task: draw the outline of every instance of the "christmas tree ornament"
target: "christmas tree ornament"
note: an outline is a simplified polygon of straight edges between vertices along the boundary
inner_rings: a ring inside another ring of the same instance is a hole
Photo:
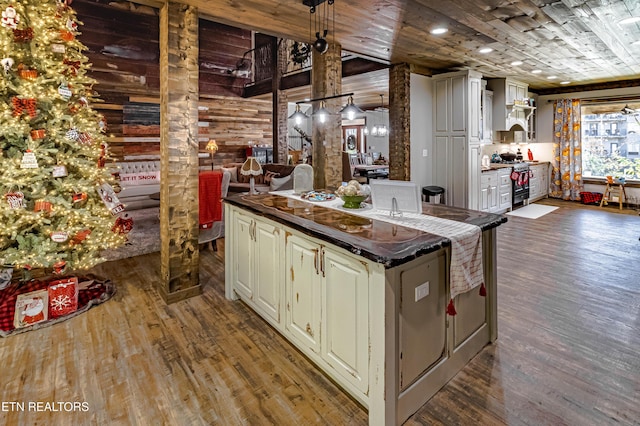
[[[73,41],[75,37],[73,33],[67,30],[60,30],[60,35],[63,41]]]
[[[63,99],[68,100],[72,97],[72,92],[65,81],[59,86],[58,91],[59,95],[60,94]]]
[[[113,188],[115,193],[120,193],[122,189],[122,188],[119,182],[117,180],[115,183],[114,181]]]
[[[71,277],[62,279],[51,281],[48,286],[49,312],[49,318],[57,318],[75,312],[78,307],[78,294],[79,290],[77,277]]]
[[[120,202],[115,193],[112,187],[108,183],[104,183],[99,186],[97,190],[106,207],[110,210],[111,214],[115,216],[116,215],[124,210],[124,205]]]
[[[79,137],[79,133],[77,129],[73,128],[73,129],[68,130],[65,135],[66,138],[70,140],[77,141]]]
[[[6,57],[1,60],[0,59],[0,64],[1,64],[4,70],[5,76],[10,71],[14,64],[14,60],[13,59],[9,57]]]
[[[17,29],[17,26],[20,21],[20,17],[14,7],[10,5],[2,12],[2,17],[0,23],[3,27],[13,29]]]
[[[62,260],[59,261],[53,264],[53,273],[56,274],[62,274],[66,267],[66,262]]]
[[[55,53],[60,53],[62,54],[66,52],[66,47],[62,44],[58,43],[55,43],[51,44],[51,50]]]
[[[114,225],[111,230],[115,233],[122,234],[128,234],[133,228],[133,218],[126,218],[118,217]]]
[[[56,231],[51,234],[51,240],[58,243],[62,243],[67,241],[69,237],[68,233],[64,231]]]
[[[68,19],[66,23],[66,27],[71,31],[77,31],[77,23],[72,20],[73,19]]]
[[[19,64],[18,67],[18,74],[21,78],[29,80],[32,80],[38,77],[38,70],[26,68],[23,64]]]
[[[21,166],[19,166],[23,169],[35,169],[39,168],[35,154],[31,150],[27,150],[23,155],[21,162]]]
[[[107,129],[107,122],[105,117],[101,115],[98,124],[99,128],[101,133],[106,133]]]
[[[92,137],[87,133],[81,132],[83,133],[79,133],[78,136],[77,141],[78,139],[79,143],[86,145],[90,145],[93,141]]]
[[[14,39],[15,42],[20,43],[25,43],[30,42],[33,38],[33,30],[30,26],[25,29],[13,29]]]
[[[36,140],[43,139],[46,135],[46,130],[44,129],[36,129],[30,131],[30,135],[32,139],[32,140]]]
[[[28,115],[32,118],[37,115],[37,103],[35,98],[19,98],[15,96],[11,98],[13,110],[13,116],[16,117],[20,116],[24,112],[26,111]]]
[[[67,70],[66,68],[65,73],[70,74],[73,76],[76,76],[81,63],[79,62],[81,61],[73,61],[65,58],[63,61],[64,64],[67,65]]]
[[[52,172],[52,177],[56,178],[59,177],[64,177],[68,176],[68,174],[66,166],[62,165],[57,165],[53,167]]]
[[[81,192],[77,192],[72,195],[72,200],[73,204],[79,204],[84,202],[87,201],[88,198],[87,193]]]
[[[80,244],[82,242],[91,234],[91,230],[90,229],[86,229],[82,231],[80,231],[74,235],[71,241],[72,245],[76,244]]]
[[[43,212],[48,213],[52,211],[52,203],[47,201],[41,200],[36,200],[34,206],[34,212],[38,212],[42,211]]]
[[[18,191],[16,192],[9,192],[5,194],[5,197],[9,205],[10,209],[20,209],[25,207],[24,202],[24,195],[22,192]]]

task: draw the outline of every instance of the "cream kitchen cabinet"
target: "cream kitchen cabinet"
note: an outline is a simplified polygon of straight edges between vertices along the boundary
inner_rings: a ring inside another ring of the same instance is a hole
[[[544,163],[542,164],[530,165],[530,169],[531,175],[529,183],[530,191],[529,202],[533,202],[540,199],[548,196],[549,186],[549,163]]]
[[[320,262],[321,247],[317,244],[299,236],[287,233],[286,237],[285,258],[286,281],[285,286],[286,311],[285,327],[295,341],[317,353],[320,351],[320,319],[321,300],[320,291],[321,287]]]
[[[252,215],[247,214],[237,210],[231,216],[234,243],[231,247],[233,257],[238,260],[230,274],[236,292],[240,294],[247,303],[270,319],[273,325],[280,324],[281,300],[280,292],[281,286],[280,247],[282,247],[282,229],[276,223],[266,219],[259,219]]]
[[[497,211],[502,212],[512,209],[512,186],[513,186],[511,178],[512,168],[502,168],[498,170],[498,191],[499,195],[498,206]]]
[[[463,71],[433,76],[434,92],[433,125],[434,133],[434,184],[445,188],[445,199],[449,205],[477,210],[479,206],[478,196],[480,191],[480,163],[482,131],[481,107],[482,85],[481,74],[473,71]]]
[[[498,172],[494,170],[490,171],[486,171],[482,172],[481,179],[480,204],[480,208],[479,210],[487,212],[495,211],[498,207],[499,196],[498,187]]]
[[[446,317],[445,310],[450,294],[448,264],[450,253],[446,238],[375,220],[367,233],[356,235],[338,231],[335,225],[341,220],[353,220],[348,213],[334,212],[336,223],[316,220],[313,209],[324,209],[309,203],[309,215],[292,212],[290,205],[282,196],[265,194],[258,197],[237,195],[227,198],[225,204],[225,233],[229,248],[225,252],[225,297],[230,300],[241,299],[344,390],[367,409],[371,426],[402,424],[447,382],[488,343],[497,338],[496,251],[496,226],[503,222],[500,217],[476,212],[468,216],[485,222],[482,241],[483,267],[487,294],[484,298],[474,291],[455,297],[457,313],[455,318]],[[268,307],[280,307],[281,319],[278,323],[270,309],[258,301],[265,293]],[[460,209],[450,211],[459,217]],[[431,247],[427,253],[420,252],[426,247]]]
[[[328,247],[323,247],[321,255],[322,291],[322,335],[321,342],[322,357],[330,365],[346,380],[363,393],[368,392],[369,332],[369,280],[367,263],[353,257],[345,255]]]

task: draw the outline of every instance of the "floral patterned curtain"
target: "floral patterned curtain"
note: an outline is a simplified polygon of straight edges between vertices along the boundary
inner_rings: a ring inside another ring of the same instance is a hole
[[[567,200],[580,200],[580,193],[583,189],[582,172],[581,133],[581,118],[580,99],[562,99],[554,101],[554,133],[553,138],[554,158],[552,164],[551,197],[560,198]]]

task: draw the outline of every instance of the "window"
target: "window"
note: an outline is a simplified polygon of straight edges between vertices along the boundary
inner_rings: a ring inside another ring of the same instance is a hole
[[[635,102],[613,102],[599,103],[584,101],[581,108],[582,134],[582,154],[583,176],[588,177],[623,176],[628,180],[640,180],[640,99]]]

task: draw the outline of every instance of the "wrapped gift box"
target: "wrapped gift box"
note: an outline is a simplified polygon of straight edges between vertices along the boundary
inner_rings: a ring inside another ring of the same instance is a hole
[[[71,313],[76,311],[78,307],[78,281],[76,276],[52,281],[48,285],[49,317],[52,318],[57,318]]]

